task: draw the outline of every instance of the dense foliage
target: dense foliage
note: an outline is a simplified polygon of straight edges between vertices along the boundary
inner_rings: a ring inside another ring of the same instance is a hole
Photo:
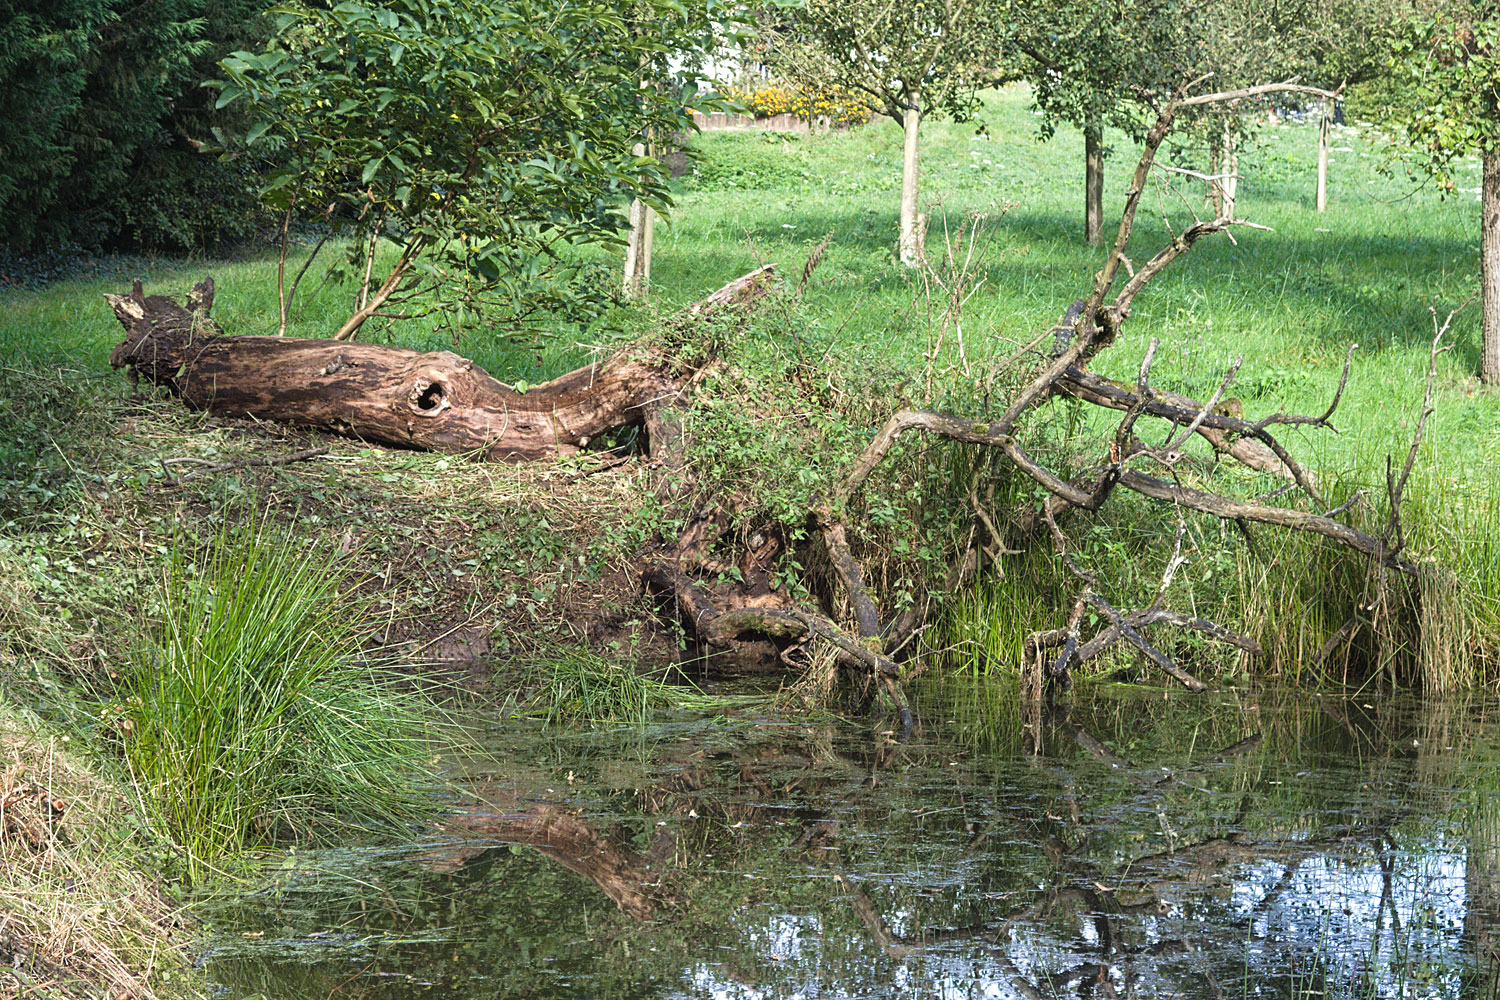
[[[474,0],[400,0],[384,4],[343,3],[331,10],[288,8],[279,16],[276,39],[261,52],[238,52],[225,61],[220,106],[242,104],[254,119],[245,141],[275,163],[261,194],[279,211],[315,211],[353,228],[360,269],[369,276],[378,240],[388,237],[402,249],[376,288],[368,283],[344,336],[385,307],[435,292],[420,308],[485,307],[516,317],[540,307],[576,304],[578,288],[557,252],[561,245],[617,240],[626,203],[636,196],[659,209],[666,209],[668,172],[659,162],[631,151],[646,133],[686,129],[697,94],[642,86],[657,65],[707,42],[707,23],[668,0],[561,5],[545,0],[485,3]]]
[[[1451,170],[1459,158],[1495,148],[1500,142],[1500,36],[1500,21],[1440,17],[1409,20],[1396,35],[1391,58],[1395,74],[1409,87],[1404,107],[1393,108],[1392,115],[1424,166],[1431,171],[1446,189],[1454,186]]]
[[[0,4],[0,204],[8,223],[1,241],[12,249],[122,243],[193,248],[244,235],[251,224],[243,167],[224,165],[197,153],[191,143],[208,139],[216,117],[203,114],[198,90],[215,58],[256,31],[261,0],[153,0],[133,5],[120,0],[7,0]]]

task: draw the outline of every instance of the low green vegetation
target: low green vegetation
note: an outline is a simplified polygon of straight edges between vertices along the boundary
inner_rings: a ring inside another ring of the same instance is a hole
[[[401,823],[427,814],[412,788],[434,783],[429,761],[440,742],[421,725],[426,709],[420,697],[398,691],[392,674],[359,663],[360,645],[371,630],[368,603],[350,593],[354,582],[337,564],[337,553],[274,529],[244,510],[239,525],[226,526],[201,561],[192,557],[182,540],[173,548],[160,586],[147,608],[146,638],[131,652],[104,716],[117,737],[132,785],[163,834],[183,849],[191,876],[253,844],[321,836],[371,822]]]
[[[633,664],[587,651],[565,650],[527,668],[523,683],[528,688],[513,709],[517,714],[540,719],[550,726],[617,724],[646,725],[656,713],[674,706],[678,688],[660,679],[642,674]]]

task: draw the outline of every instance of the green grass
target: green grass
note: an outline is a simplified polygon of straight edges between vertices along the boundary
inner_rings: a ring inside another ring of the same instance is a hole
[[[434,782],[428,761],[437,744],[423,722],[429,712],[420,698],[397,691],[390,675],[359,663],[360,642],[368,631],[364,609],[349,593],[350,581],[327,549],[291,538],[252,518],[225,528],[203,560],[193,559],[182,541],[174,550],[146,626],[146,638],[129,658],[115,701],[104,711],[116,730],[132,782],[156,825],[184,850],[192,877],[246,846],[289,838],[304,839],[357,825],[408,820],[427,814],[420,788]]]
[[[657,712],[679,705],[683,699],[692,700],[695,692],[640,673],[633,664],[603,657],[582,649],[567,649],[527,667],[524,676],[525,693],[513,706],[514,713],[541,720],[548,726],[567,726],[579,724],[646,725]]]
[[[964,308],[962,358],[952,331],[929,360],[943,316],[919,276],[894,262],[901,130],[882,118],[857,131],[795,137],[729,131],[695,137],[691,144],[709,167],[683,180],[676,214],[657,233],[653,301],[647,309],[620,308],[585,330],[558,320],[521,337],[470,336],[457,347],[505,381],[542,382],[759,263],[775,261],[794,276],[811,247],[832,234],[821,265],[795,310],[763,346],[844,374],[834,394],[859,395],[849,373],[881,371],[881,389],[845,411],[870,416],[909,401],[975,412],[992,365],[1051,324],[1087,288],[1105,253],[1082,243],[1082,137],[1066,131],[1041,144],[1024,88],[989,95],[983,136],[971,126],[933,121],[923,128],[923,201],[932,218],[929,257],[975,216],[987,217],[975,246],[977,291]],[[1278,409],[1320,413],[1334,390],[1347,346],[1358,342],[1350,385],[1335,421],[1344,433],[1288,433],[1285,440],[1338,501],[1366,489],[1370,496],[1351,516],[1367,526],[1382,524],[1386,457],[1405,454],[1421,398],[1432,319],[1467,300],[1477,287],[1478,161],[1462,165],[1474,180],[1447,199],[1386,165],[1384,141],[1374,131],[1335,130],[1328,212],[1313,211],[1316,130],[1310,123],[1266,126],[1241,154],[1240,215],[1273,229],[1205,240],[1142,293],[1119,341],[1094,363],[1104,374],[1131,378],[1150,337],[1161,339],[1154,384],[1206,397],[1236,354],[1245,360],[1231,394],[1252,418]],[[1409,494],[1412,556],[1436,561],[1457,573],[1450,600],[1462,611],[1451,634],[1470,637],[1477,676],[1500,677],[1500,558],[1495,509],[1500,496],[1500,394],[1477,384],[1478,308],[1471,304],[1453,324],[1453,349],[1439,359],[1436,402]],[[1343,680],[1352,661],[1308,665],[1365,598],[1368,567],[1312,542],[1260,530],[1253,554],[1234,533],[1195,523],[1176,598],[1204,613],[1253,630],[1272,652],[1256,669],[1309,680]],[[104,359],[120,331],[99,296],[124,285],[116,276],[9,294],[0,321],[0,352],[14,367],[80,370],[71,380],[111,389]],[[990,665],[1009,666],[1025,632],[1054,622],[1070,584],[1046,556],[1009,561],[1005,573],[964,598],[951,623],[949,642],[988,644]],[[1120,607],[1151,591],[1171,531],[1147,504],[1126,501],[1101,518],[1070,527]],[[270,333],[276,328],[273,255],[226,262],[163,263],[145,278],[154,290],[179,292],[209,271],[219,281],[215,315],[231,333]],[[1201,186],[1160,174],[1147,194],[1129,253],[1144,260],[1202,211]],[[1050,459],[1061,463],[1099,454],[1102,421],[1057,404],[1031,422]],[[314,267],[293,334],[325,334],[347,315],[353,288],[319,281]],[[371,331],[368,338],[422,348],[453,348],[451,331],[429,318]],[[1136,149],[1115,134],[1107,167],[1106,212],[1117,211]],[[1219,485],[1247,496],[1276,485],[1239,469],[1222,468]],[[1163,158],[1173,165],[1203,169],[1203,151],[1182,148]],[[1407,653],[1421,648],[1417,627],[1405,620],[1395,632]],[[52,450],[71,451],[65,434]],[[1420,682],[1420,667],[1399,679]]]

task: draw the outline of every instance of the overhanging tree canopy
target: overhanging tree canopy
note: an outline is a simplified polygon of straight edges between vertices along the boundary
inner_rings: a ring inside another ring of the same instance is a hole
[[[656,160],[633,155],[632,147],[649,128],[665,133],[690,127],[693,94],[641,88],[642,67],[706,44],[715,2],[691,12],[670,0],[597,0],[573,5],[541,0],[401,0],[380,4],[349,2],[328,9],[288,8],[281,11],[276,39],[261,53],[239,52],[223,62],[220,106],[243,101],[254,120],[245,141],[277,162],[263,191],[267,202],[286,213],[326,214],[353,226],[364,279],[355,307],[335,338],[350,338],[366,322],[421,298],[423,311],[461,304],[515,317],[544,306],[577,302],[557,247],[565,243],[618,242],[624,204],[634,197],[665,210],[668,174]],[[377,263],[376,245],[385,236],[400,248],[393,263]]]

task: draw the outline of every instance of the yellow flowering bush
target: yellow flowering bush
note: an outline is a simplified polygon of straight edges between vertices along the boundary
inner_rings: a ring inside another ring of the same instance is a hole
[[[826,117],[831,124],[841,126],[863,125],[872,118],[872,109],[864,99],[844,88],[835,86],[824,89],[810,90],[779,82],[770,82],[750,89],[730,88],[726,95],[745,107],[758,119],[783,114],[790,114],[807,121]]]

